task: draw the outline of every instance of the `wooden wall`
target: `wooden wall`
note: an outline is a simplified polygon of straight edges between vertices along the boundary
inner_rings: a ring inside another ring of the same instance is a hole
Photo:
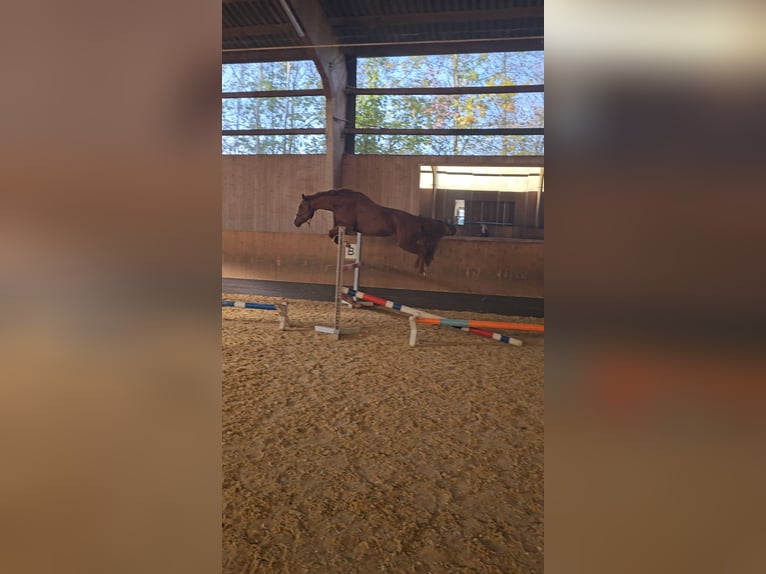
[[[287,232],[298,231],[292,224],[302,193],[311,194],[321,190],[321,182],[326,181],[327,162],[324,155],[256,155],[252,156],[223,156],[222,207],[223,231]],[[318,233],[331,219],[329,212],[318,212],[312,222],[312,226],[301,231]]]
[[[363,238],[362,260],[366,263],[361,272],[361,285],[370,287],[543,298],[543,268],[544,252],[542,242],[488,238],[443,238],[427,277],[420,276],[414,266],[416,256],[397,248],[392,238]],[[334,284],[337,248],[328,237],[317,241],[316,235],[285,233],[225,231],[223,236],[224,264],[224,277],[324,284]],[[347,284],[351,284],[354,273],[350,271],[345,274]]]
[[[327,163],[324,156],[223,156],[223,276],[281,281],[331,284],[334,280],[335,245],[328,239],[318,240],[318,235],[325,236],[332,225],[332,216],[327,212],[317,212],[310,225],[295,228],[292,222],[302,193],[314,193],[325,189]],[[427,278],[419,277],[414,266],[415,256],[396,248],[393,238],[364,238],[362,254],[366,265],[361,274],[363,286],[543,298],[543,242],[502,238],[450,237],[442,240]],[[419,190],[419,170],[422,165],[542,165],[542,158],[508,158],[405,156],[344,156],[342,173],[343,185],[363,192],[381,204],[415,213],[431,213],[431,190]]]

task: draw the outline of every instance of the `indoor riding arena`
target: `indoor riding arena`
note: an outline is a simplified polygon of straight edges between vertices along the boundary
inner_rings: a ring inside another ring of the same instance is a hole
[[[222,274],[223,406],[223,571],[227,573],[411,573],[543,573],[544,304],[543,1],[529,1],[225,0],[223,4],[223,263]],[[318,202],[320,191],[351,190],[327,195],[335,202]]]

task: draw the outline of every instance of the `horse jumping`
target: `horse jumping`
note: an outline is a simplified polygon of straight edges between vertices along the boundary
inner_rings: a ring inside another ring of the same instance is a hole
[[[333,212],[333,227],[328,234],[337,243],[338,227],[343,225],[348,233],[355,232],[370,236],[396,236],[398,247],[417,256],[415,265],[420,273],[425,276],[427,267],[433,260],[439,242],[444,235],[456,235],[457,230],[455,226],[436,219],[414,215],[399,209],[384,207],[374,202],[363,193],[344,188],[325,191],[310,195],[303,195],[293,224],[298,227],[312,218],[316,210],[327,210]]]

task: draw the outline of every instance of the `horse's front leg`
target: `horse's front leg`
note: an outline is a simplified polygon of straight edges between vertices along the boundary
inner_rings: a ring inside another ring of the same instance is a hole
[[[426,266],[431,262],[427,260],[427,256],[428,250],[426,245],[426,241],[421,237],[416,240],[415,245],[416,249],[414,250],[417,254],[417,258],[415,264],[418,269],[419,274],[425,277],[426,275]]]
[[[332,213],[333,227],[329,230],[328,235],[336,245],[338,242],[339,226],[337,217],[334,211]]]

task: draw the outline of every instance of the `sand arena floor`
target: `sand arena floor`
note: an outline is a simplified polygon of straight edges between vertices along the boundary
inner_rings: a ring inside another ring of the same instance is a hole
[[[381,309],[342,309],[342,325],[362,327],[360,333],[335,341],[312,327],[332,324],[333,303],[293,300],[289,302],[290,329],[279,332],[276,311],[223,308],[223,572],[334,573],[543,572],[543,405],[544,337],[539,334],[515,334],[526,343],[521,348],[503,344],[447,327],[420,326],[417,347],[408,346],[409,326],[405,316]],[[540,323],[535,319],[432,310],[446,317]],[[224,294],[224,298],[274,303],[276,298]]]

